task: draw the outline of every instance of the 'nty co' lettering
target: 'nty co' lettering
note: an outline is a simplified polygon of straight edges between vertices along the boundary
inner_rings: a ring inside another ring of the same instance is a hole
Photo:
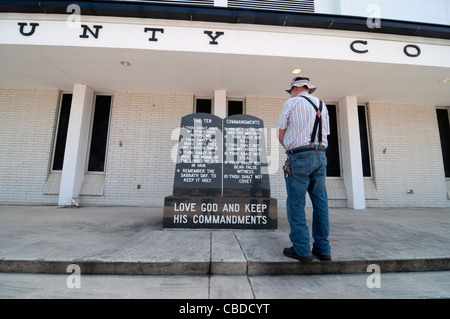
[[[83,39],[90,38],[98,39],[100,36],[100,29],[104,29],[102,25],[94,25],[90,26],[81,24],[82,32],[78,37]],[[18,22],[19,31],[22,36],[29,37],[34,36],[41,24],[37,23]],[[164,28],[158,28],[144,27],[143,32],[150,35],[147,41],[156,42],[166,34]],[[369,52],[369,42],[364,40],[354,40],[350,45],[350,49],[357,54],[365,54]],[[225,33],[221,31],[216,31],[204,30],[203,35],[210,45],[219,45],[219,38],[225,35]],[[419,46],[412,44],[408,44],[403,47],[403,52],[406,56],[415,58],[420,56],[422,52]]]
[[[368,41],[358,40],[354,40],[350,45],[350,49],[354,52],[360,54],[364,54],[369,52],[368,48],[367,50]],[[406,44],[403,50],[403,51],[406,56],[411,57],[416,57],[420,56],[421,52],[421,48],[416,45],[410,44]]]
[[[93,25],[92,28],[87,25],[81,25],[83,33],[78,36],[81,38],[90,38],[91,34],[93,38],[98,39],[100,34],[99,30],[104,27],[101,25]],[[40,23],[30,23],[30,27],[27,22],[18,22],[20,35],[26,36],[30,36],[34,35]],[[165,28],[156,28],[144,27],[144,33],[148,33],[152,36],[147,39],[152,42],[157,42],[160,35],[164,34]],[[220,43],[217,41],[219,37],[225,34],[224,32],[204,30],[204,35],[206,35],[210,41],[209,42],[210,45],[217,45]],[[89,36],[88,31],[90,34]]]

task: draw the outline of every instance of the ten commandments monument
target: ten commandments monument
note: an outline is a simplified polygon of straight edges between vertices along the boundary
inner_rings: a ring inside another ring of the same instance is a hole
[[[196,113],[182,117],[178,145],[178,150],[173,189],[173,196],[165,197],[165,202],[163,224],[164,228],[214,228],[225,229],[229,228],[254,229],[277,229],[277,200],[270,197],[270,188],[263,121],[255,117],[247,115],[234,115],[223,119],[207,113]]]

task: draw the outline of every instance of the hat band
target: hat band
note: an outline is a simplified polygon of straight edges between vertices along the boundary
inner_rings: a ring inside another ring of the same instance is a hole
[[[293,82],[304,80],[309,81],[311,80],[307,77],[298,77],[294,79]]]

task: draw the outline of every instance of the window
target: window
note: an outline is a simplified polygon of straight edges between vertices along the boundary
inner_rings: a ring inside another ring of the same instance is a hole
[[[371,177],[371,171],[370,152],[368,135],[367,118],[366,113],[366,109],[365,105],[359,105],[358,110],[359,128],[360,136],[361,156],[362,160],[363,176],[366,177]]]
[[[443,158],[444,165],[445,177],[450,177],[450,135],[449,114],[448,109],[437,109],[436,111],[437,115],[438,125],[441,143],[442,154]]]
[[[241,100],[229,100],[228,103],[227,108],[227,112],[228,116],[234,115],[237,114],[244,114],[244,102]]]
[[[97,172],[103,172],[105,168],[105,163],[107,140],[109,124],[110,112],[112,96],[98,95],[95,100],[95,108],[92,126],[91,142],[89,150],[88,171]],[[59,171],[63,169],[64,156],[69,122],[72,99],[72,94],[65,93],[62,95],[59,119],[53,156],[52,171]]]
[[[52,170],[59,171],[57,170],[62,170],[63,165],[67,134],[68,129],[71,106],[72,98],[72,94],[66,93],[62,93],[61,104],[56,139],[54,148],[54,152]]]
[[[202,99],[198,98],[196,99],[195,108],[195,113],[207,113],[212,114],[212,100],[210,99]]]
[[[337,114],[336,105],[326,105],[329,113],[330,129],[330,134],[328,137],[328,146],[326,150],[327,160],[327,177],[341,177],[340,163],[339,144],[338,140],[337,118]]]
[[[105,169],[105,163],[107,143],[111,105],[112,97],[105,95],[97,95],[95,101],[95,108],[92,127],[92,131],[88,163],[88,171],[93,172],[103,172]]]

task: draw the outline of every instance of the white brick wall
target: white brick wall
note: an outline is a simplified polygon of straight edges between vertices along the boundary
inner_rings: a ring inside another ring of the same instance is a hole
[[[367,207],[450,207],[450,202],[447,198],[446,186],[435,107],[428,105],[416,105],[373,102],[368,107],[369,126],[372,156],[373,174],[378,196],[378,200],[367,200]],[[280,99],[253,97],[247,97],[246,102],[247,113],[262,118],[266,128],[275,128],[285,99]],[[286,156],[280,146],[278,151],[279,157],[279,168],[270,177],[272,196],[278,198],[280,206],[285,206],[286,195],[284,181],[280,171]],[[329,207],[339,207],[345,205],[345,201],[333,198],[333,192],[329,192]],[[340,180],[331,179],[327,181],[327,188],[336,184]],[[270,136],[267,140],[269,156],[273,153],[270,146]],[[411,188],[415,194],[406,194]],[[386,147],[386,154],[382,153]]]
[[[286,155],[283,149],[279,143],[276,135],[278,120],[284,104],[288,97],[287,95],[286,99],[257,97],[246,97],[246,113],[260,118],[264,121],[264,125],[267,130],[266,140],[268,157],[270,170],[270,175],[271,193],[272,197],[277,198],[279,207],[286,207],[286,192],[285,183],[282,171],[282,167],[286,159]],[[330,207],[346,207],[346,196],[343,179],[327,179],[327,185]],[[312,205],[307,194],[307,207]]]
[[[107,155],[104,196],[83,196],[81,204],[162,206],[164,197],[172,194],[175,164],[171,156],[173,147],[177,145],[177,136],[172,140],[173,131],[179,127],[182,116],[193,113],[193,94],[153,93],[120,91],[114,94]],[[368,113],[374,183],[378,197],[367,201],[367,207],[450,207],[447,195],[435,107],[427,105],[411,105],[377,102],[369,102]],[[54,89],[0,89],[0,203],[43,204],[57,204],[57,195],[43,195],[49,171],[59,106],[60,92]],[[246,113],[261,118],[267,131],[266,138],[272,196],[278,199],[279,206],[285,206],[286,195],[284,181],[281,169],[285,159],[285,155],[276,138],[276,125],[285,99],[258,97],[246,97]],[[331,199],[330,207],[345,206],[345,199]],[[340,180],[327,180],[327,187],[340,187]],[[344,193],[330,191],[330,197],[335,193],[342,197]],[[415,194],[406,194],[411,188]]]
[[[379,199],[369,202],[368,206],[395,207],[435,207],[450,206],[450,201],[447,200],[446,185],[435,106],[425,105],[411,105],[376,102],[370,102],[368,107],[374,181],[377,189]],[[415,194],[407,193],[411,189]]]
[[[81,204],[130,205],[163,206],[165,196],[172,195],[173,182],[175,165],[171,158],[172,147],[177,144],[177,140],[170,140],[173,130],[179,128],[182,116],[192,113],[193,109],[193,95],[189,94],[148,93],[122,91],[114,94],[110,128],[106,168],[105,188],[103,197],[89,196],[83,196]],[[136,185],[142,185],[139,190]]]
[[[43,89],[0,89],[0,203],[35,203],[44,204],[55,203],[56,197],[43,195],[43,190],[47,179],[52,153],[56,121],[60,94],[59,90]]]
[[[279,99],[259,97],[246,97],[246,114],[258,117],[264,121],[264,126],[266,129],[266,141],[269,166],[271,193],[271,197],[277,198],[279,207],[285,207],[286,195],[285,183],[282,172],[282,167],[286,158],[284,150],[279,143],[276,134],[276,129],[278,121],[285,99]]]

